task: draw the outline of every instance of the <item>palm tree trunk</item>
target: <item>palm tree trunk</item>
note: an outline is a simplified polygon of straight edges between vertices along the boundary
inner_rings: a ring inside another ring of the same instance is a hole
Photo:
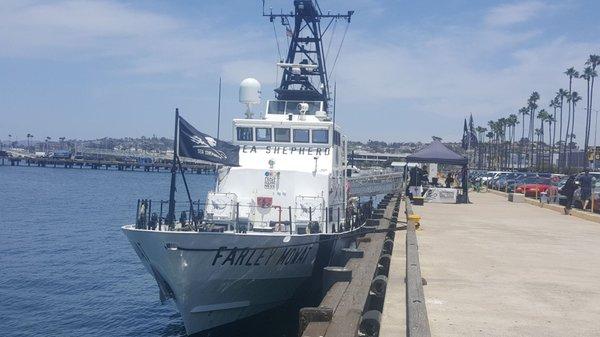
[[[567,139],[569,138],[569,127],[571,115],[571,105],[569,100],[568,102],[568,119],[567,128],[566,132],[565,143],[567,143]],[[569,161],[567,157],[567,148],[570,144],[565,144],[564,154],[565,156],[565,167],[569,167]],[[571,97],[572,91],[572,78],[570,75],[569,80],[569,97]]]
[[[535,111],[536,110],[532,109],[530,117],[529,133],[530,135],[529,139],[530,141],[530,152],[529,157],[530,155],[529,163],[529,165],[532,169],[534,166],[533,158],[534,152],[534,139],[533,141],[535,126],[534,128],[535,119],[534,114],[535,116]]]
[[[522,114],[522,137],[520,142],[519,143],[519,156],[518,165],[520,169],[522,166],[522,160],[523,152],[522,141],[524,137],[525,121],[525,116],[526,115]]]
[[[574,133],[575,115],[575,110],[576,102],[573,101],[572,111],[572,116],[571,129],[569,145],[569,157],[573,156],[572,155],[572,146]]]
[[[584,151],[584,168],[587,168],[589,165],[589,160],[585,159],[587,157],[589,141],[590,125],[591,120],[590,101],[590,80],[588,77],[587,82],[587,89],[586,94],[587,92],[586,107],[586,121],[585,128]]]
[[[591,116],[593,105],[593,92],[594,82],[594,78],[593,76],[591,80],[590,93],[590,127],[591,125]],[[595,158],[596,142],[596,134],[597,130],[596,129],[597,125],[596,125],[595,124],[595,129],[594,146],[594,150],[593,167],[595,170],[596,156]],[[597,117],[596,116],[596,121],[595,123],[597,124]],[[597,116],[597,112],[596,115]]]
[[[552,132],[552,136],[550,154],[550,167],[553,173],[553,157],[555,144],[556,126],[557,123],[556,114],[557,107],[555,105],[554,109],[554,113],[553,117],[554,121],[554,127]]]
[[[561,96],[560,111],[560,118],[559,137],[559,144],[560,144],[557,150],[558,150],[559,157],[558,166],[558,170],[560,173],[562,165],[560,161],[561,147],[563,145],[562,142],[563,122],[563,109],[564,97]]]

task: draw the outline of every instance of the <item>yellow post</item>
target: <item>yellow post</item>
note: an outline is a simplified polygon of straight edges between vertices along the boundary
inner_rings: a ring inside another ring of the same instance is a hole
[[[420,221],[421,217],[419,215],[413,214],[411,214],[407,216],[407,220],[414,223],[415,229],[420,229]]]

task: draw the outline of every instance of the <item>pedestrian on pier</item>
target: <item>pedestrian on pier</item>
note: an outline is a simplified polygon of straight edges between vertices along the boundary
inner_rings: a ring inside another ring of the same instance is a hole
[[[592,189],[592,178],[590,174],[589,173],[589,169],[586,168],[583,175],[579,178],[579,182],[581,187],[581,195],[580,193],[582,204],[582,208],[584,211],[587,207],[587,206],[590,201]]]
[[[447,188],[451,188],[453,186],[454,182],[453,174],[450,172],[449,172],[445,180],[445,187]]]
[[[575,177],[574,175],[570,175],[564,186],[561,190],[561,194],[565,195],[567,199],[566,202],[564,211],[566,215],[570,214],[570,211],[572,207],[573,201],[573,197],[574,193],[577,188],[577,186],[575,182]]]

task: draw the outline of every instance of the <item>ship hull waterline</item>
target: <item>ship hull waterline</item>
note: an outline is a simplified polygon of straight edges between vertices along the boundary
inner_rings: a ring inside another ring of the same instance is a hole
[[[125,225],[122,229],[145,267],[158,283],[161,301],[172,297],[182,317],[188,335],[206,332],[239,321],[285,304],[293,298],[307,295],[298,293],[318,290],[319,284],[307,285],[322,268],[331,262],[331,258],[343,248],[349,246],[359,229],[349,232],[334,234],[291,235],[282,233],[225,233],[145,230],[137,229],[132,225]]]

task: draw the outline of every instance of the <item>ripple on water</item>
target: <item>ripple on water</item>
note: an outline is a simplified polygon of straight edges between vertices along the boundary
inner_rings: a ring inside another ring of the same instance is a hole
[[[158,299],[158,289],[150,275],[146,272],[120,229],[123,224],[133,222],[137,198],[164,199],[168,192],[168,174],[158,173],[92,171],[92,170],[13,167],[0,167],[2,186],[0,193],[0,222],[2,230],[0,238],[0,329],[2,336],[99,336],[185,336],[182,319],[172,304],[161,305]],[[203,198],[213,182],[213,176],[188,175],[188,183],[196,198]],[[178,200],[185,200],[184,189],[179,189]]]

